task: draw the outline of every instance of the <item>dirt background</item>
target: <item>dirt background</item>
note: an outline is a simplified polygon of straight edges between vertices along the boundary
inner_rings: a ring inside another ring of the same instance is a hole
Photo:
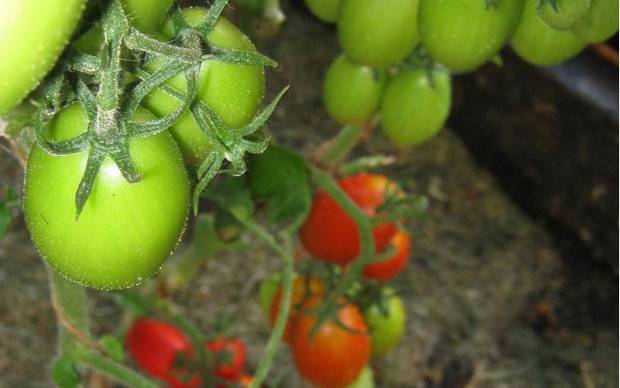
[[[379,387],[618,387],[617,273],[609,267],[593,271],[587,266],[576,267],[549,228],[548,222],[517,206],[495,177],[471,153],[457,133],[464,133],[458,127],[445,129],[433,140],[408,152],[397,152],[378,132],[358,153],[385,152],[398,154],[398,163],[385,171],[398,179],[413,180],[419,193],[427,194],[431,201],[427,222],[414,227],[414,254],[406,271],[395,282],[404,295],[408,314],[407,334],[394,351],[373,363]],[[23,222],[18,217],[0,246],[0,387],[50,387],[49,364],[55,352],[55,320],[49,303],[45,268],[30,244]],[[277,59],[280,67],[268,74],[270,95],[287,83],[293,86],[269,123],[275,140],[310,154],[322,140],[334,134],[338,127],[324,112],[321,101],[321,79],[328,63],[339,51],[334,29],[311,18],[301,6],[284,5],[288,19],[279,35],[261,43],[262,51]],[[211,259],[202,273],[183,291],[172,296],[205,331],[217,314],[228,314],[236,319],[235,331],[247,342],[249,350],[248,368],[256,367],[270,330],[255,300],[259,281],[279,266],[279,261],[265,246],[255,249],[223,254]],[[94,331],[101,332],[115,328],[119,313],[109,294],[91,292]],[[271,377],[285,387],[305,387],[291,364],[288,350],[282,347]],[[22,172],[13,158],[0,151],[0,185],[21,186]],[[553,92],[541,97],[546,105],[556,106]],[[457,97],[455,111],[463,106]],[[515,72],[509,64],[501,70]],[[555,86],[556,93],[567,93]],[[556,109],[556,115],[567,113]]]

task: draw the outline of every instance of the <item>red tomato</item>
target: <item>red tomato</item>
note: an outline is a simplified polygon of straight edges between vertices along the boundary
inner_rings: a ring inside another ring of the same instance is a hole
[[[406,265],[410,255],[411,249],[411,240],[409,235],[404,231],[398,231],[391,240],[391,244],[395,247],[395,254],[385,260],[373,263],[366,266],[363,271],[364,275],[369,278],[374,278],[383,281],[387,281],[391,279],[401,272]]]
[[[306,249],[318,259],[333,262],[343,266],[347,265],[359,255],[360,245],[359,231],[354,221],[327,193],[319,191],[315,196],[308,218],[300,230],[301,241]],[[376,214],[376,209],[384,203],[386,194],[397,190],[396,184],[382,175],[363,172],[342,178],[339,182],[340,186],[359,207],[371,216]],[[376,251],[379,252],[384,249],[398,229],[392,221],[376,225],[373,230]]]
[[[177,388],[198,387],[201,382],[199,376],[189,374],[187,369],[177,363],[183,355],[187,361],[192,358],[192,344],[183,332],[173,325],[154,319],[141,318],[135,321],[129,329],[126,335],[126,344],[130,354],[141,368],[168,383],[170,387]]]
[[[344,329],[333,321],[329,321],[321,325],[311,339],[309,335],[317,317],[309,313],[301,313],[296,324],[292,344],[294,360],[299,372],[308,380],[315,385],[326,388],[333,388],[344,387],[354,382],[368,363],[371,352],[371,346],[366,324],[362,315],[356,306],[350,304],[341,306],[337,313],[338,320],[349,330]],[[321,302],[321,298],[315,297],[303,305],[309,309]]]
[[[243,372],[243,365],[245,361],[246,351],[244,343],[238,338],[230,338],[220,337],[208,342],[207,343],[207,348],[213,353],[216,358],[216,364],[215,375],[227,380],[236,380],[240,378]]]
[[[313,296],[321,296],[324,294],[325,286],[324,282],[320,279],[315,277],[308,277],[296,276],[293,281],[291,301],[291,308],[283,336],[284,341],[290,342],[296,321],[299,314],[297,307],[308,299]],[[274,325],[280,306],[282,295],[282,289],[281,287],[277,289],[271,304],[270,317],[270,325]]]

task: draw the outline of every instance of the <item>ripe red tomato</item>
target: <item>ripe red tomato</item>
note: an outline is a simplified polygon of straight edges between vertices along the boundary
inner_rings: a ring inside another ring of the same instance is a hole
[[[313,337],[310,337],[310,332],[316,321],[316,316],[309,313],[301,313],[296,324],[292,344],[294,361],[300,373],[312,383],[318,386],[328,388],[344,387],[354,382],[368,363],[371,351],[371,346],[366,324],[362,315],[356,306],[349,304],[341,306],[337,313],[337,317],[341,324],[345,326],[347,330],[332,321],[328,321],[320,326]],[[321,298],[316,297],[307,301],[303,307],[311,308],[320,302]]]
[[[208,342],[207,343],[207,348],[214,354],[216,362],[215,375],[216,375],[224,379],[233,381],[239,379],[243,372],[243,366],[245,361],[246,353],[245,344],[238,338],[234,337],[232,338],[220,337]]]
[[[398,231],[391,240],[391,244],[395,247],[395,253],[387,259],[367,265],[362,272],[367,278],[374,278],[383,281],[387,281],[393,278],[405,268],[411,252],[411,240],[409,235],[404,231]]]
[[[285,341],[290,342],[292,338],[292,334],[299,314],[297,308],[312,296],[323,296],[325,289],[325,284],[321,279],[314,277],[310,277],[296,276],[293,281],[291,301],[291,309],[286,326],[284,331],[283,338]],[[282,295],[282,289],[280,286],[277,290],[270,304],[270,321],[271,325],[274,325],[280,307]]]
[[[309,215],[300,231],[301,240],[305,248],[318,259],[336,263],[343,266],[347,265],[359,255],[360,245],[360,238],[358,228],[354,221],[327,193],[319,191],[315,196]],[[371,216],[375,215],[377,210],[384,202],[388,193],[398,191],[397,185],[382,175],[361,172],[341,179],[339,183],[341,187],[358,206]],[[376,251],[379,252],[384,249],[398,229],[392,221],[376,225],[373,230]]]
[[[187,369],[177,363],[182,356],[189,360],[192,356],[192,346],[185,334],[176,327],[168,323],[154,319],[141,318],[135,321],[126,333],[126,344],[130,354],[141,368],[168,383],[170,387],[177,388],[198,387],[201,379],[196,375],[189,374]]]

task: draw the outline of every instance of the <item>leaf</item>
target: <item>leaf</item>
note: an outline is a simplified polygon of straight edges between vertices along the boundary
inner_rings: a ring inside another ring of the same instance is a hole
[[[55,385],[61,388],[73,388],[78,387],[81,381],[81,377],[75,367],[75,364],[72,358],[66,354],[61,354],[54,362],[52,369],[52,378]]]
[[[101,346],[105,349],[106,353],[114,360],[121,363],[124,359],[124,351],[123,346],[121,341],[118,337],[110,335],[105,335],[100,338],[99,342]]]
[[[245,176],[225,176],[223,180],[212,186],[206,193],[206,197],[217,204],[221,208],[231,213],[238,219],[250,219],[254,212],[254,203]]]
[[[264,153],[253,157],[250,162],[248,174],[249,187],[254,197],[267,201],[267,209],[269,220],[275,223],[289,221],[295,229],[306,217],[311,201],[311,195],[310,174],[303,158],[291,151],[281,146],[271,145]]]

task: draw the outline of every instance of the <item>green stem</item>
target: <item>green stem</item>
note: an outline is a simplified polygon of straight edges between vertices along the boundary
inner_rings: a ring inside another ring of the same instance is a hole
[[[79,351],[72,352],[72,356],[79,362],[92,367],[112,377],[119,382],[123,383],[130,387],[141,388],[160,388],[159,384],[145,377],[139,373],[121,364],[101,355],[82,347]]]
[[[353,201],[340,187],[330,174],[316,167],[311,166],[311,170],[313,179],[319,188],[323,190],[332,197],[357,224],[360,237],[360,252],[357,258],[352,262],[344,273],[342,279],[326,299],[325,303],[317,309],[317,314],[318,318],[315,328],[319,326],[330,313],[333,312],[339,298],[347,292],[360,277],[364,266],[372,262],[375,254],[371,220],[364,211],[357,206]]]
[[[290,243],[285,247],[279,244],[271,234],[261,226],[253,221],[244,217],[239,217],[233,213],[242,224],[264,241],[277,253],[284,259],[282,283],[282,299],[274,327],[267,344],[264,355],[259,364],[250,388],[258,388],[264,380],[268,373],[283,336],[285,327],[291,307],[292,288],[294,268],[294,260]]]
[[[330,166],[337,164],[346,158],[346,157],[361,139],[364,132],[364,127],[355,125],[344,125],[335,137],[331,139],[328,147],[325,151],[320,160]]]

